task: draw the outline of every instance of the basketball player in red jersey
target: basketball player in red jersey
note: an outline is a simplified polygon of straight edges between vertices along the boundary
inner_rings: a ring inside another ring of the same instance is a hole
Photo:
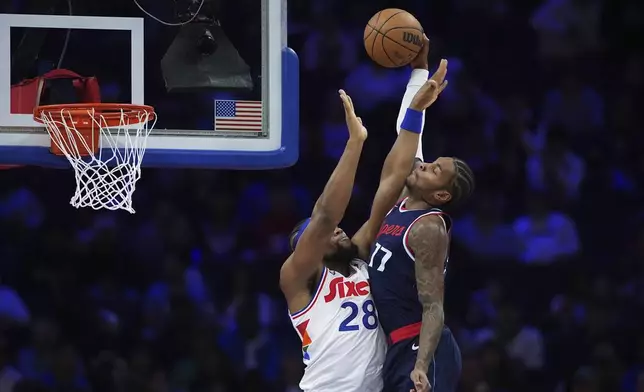
[[[398,121],[403,124],[398,137],[383,166],[380,184],[374,200],[369,219],[351,240],[338,226],[348,204],[362,144],[351,137],[341,159],[316,204],[311,217],[297,225],[290,238],[293,252],[281,268],[280,285],[286,298],[294,327],[302,339],[304,363],[307,367],[300,386],[304,391],[380,392],[382,385],[380,374],[384,353],[384,337],[378,326],[378,321],[369,288],[365,259],[387,213],[397,201],[414,162],[424,119],[424,110],[431,105],[446,86],[447,62],[443,61],[435,74],[428,80],[427,62],[428,44],[427,39],[418,60],[411,64],[414,68],[403,102],[402,114],[410,104],[415,108]],[[351,136],[359,133],[357,129],[362,128],[349,98],[341,93]],[[411,130],[404,127],[405,123],[414,125]]]

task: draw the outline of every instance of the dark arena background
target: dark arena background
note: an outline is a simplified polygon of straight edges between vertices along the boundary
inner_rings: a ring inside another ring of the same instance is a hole
[[[408,71],[379,69],[366,57],[361,34],[370,15],[385,7],[404,8],[418,17],[431,39],[431,64],[449,58],[449,87],[428,114],[424,140],[426,158],[457,155],[470,163],[477,175],[477,190],[467,206],[455,212],[447,287],[446,318],[463,351],[462,392],[643,392],[644,388],[644,156],[642,96],[644,81],[644,3],[636,0],[488,0],[385,1],[293,0],[288,6],[288,41],[300,58],[300,159],[293,168],[270,171],[146,169],[134,196],[137,214],[72,208],[68,202],[75,186],[72,170],[19,167],[0,172],[0,392],[214,392],[241,391],[296,392],[302,371],[300,343],[290,324],[278,283],[279,267],[288,254],[288,232],[309,212],[345,146],[346,128],[336,89],[346,88],[370,133],[344,228],[353,233],[365,219],[379,178],[379,169],[395,137],[394,124]],[[144,14],[132,0],[4,0],[0,4],[1,13],[66,15],[70,3],[75,15],[145,17],[146,35],[146,86],[146,102],[164,113],[164,127],[200,129],[199,97],[212,95],[212,86],[172,87],[174,71],[157,66],[184,27],[162,25]],[[95,34],[43,29],[29,32],[18,29],[12,36],[12,83],[55,69],[67,47],[61,66],[99,77],[104,96],[129,98],[129,50],[118,52],[127,43],[116,33],[100,40],[101,50]],[[253,100],[261,80],[260,0],[207,1],[194,23],[218,24],[247,67],[235,88]],[[198,2],[187,0],[138,0],[152,15],[169,22],[190,19]],[[214,52],[219,48],[203,29],[192,42],[196,51]],[[105,67],[89,72],[83,67],[90,58],[101,58]]]

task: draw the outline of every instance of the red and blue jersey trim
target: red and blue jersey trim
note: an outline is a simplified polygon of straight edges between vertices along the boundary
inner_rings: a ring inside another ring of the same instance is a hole
[[[300,317],[307,313],[313,306],[317,300],[321,292],[328,275],[328,268],[323,267],[322,273],[317,286],[308,305],[302,309],[296,312],[290,314],[291,318],[295,319]]]

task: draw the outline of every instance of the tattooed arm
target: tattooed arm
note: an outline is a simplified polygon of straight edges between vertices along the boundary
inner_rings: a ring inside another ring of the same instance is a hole
[[[429,215],[422,218],[411,227],[408,238],[409,245],[415,257],[415,271],[418,296],[423,308],[421,332],[419,338],[419,347],[416,360],[415,369],[426,373],[440,339],[444,323],[443,301],[444,293],[444,264],[447,256],[448,246],[448,236],[443,218],[438,215]]]

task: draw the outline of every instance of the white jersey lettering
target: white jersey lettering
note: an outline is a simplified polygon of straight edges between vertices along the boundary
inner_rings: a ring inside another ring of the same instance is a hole
[[[291,320],[302,341],[303,362],[306,366],[305,373],[300,383],[300,388],[305,392],[380,392],[382,388],[381,374],[386,352],[386,337],[379,326],[377,314],[370,291],[367,264],[359,259],[351,262],[353,273],[348,278],[325,268],[319,285],[310,304],[303,310],[291,315]]]

